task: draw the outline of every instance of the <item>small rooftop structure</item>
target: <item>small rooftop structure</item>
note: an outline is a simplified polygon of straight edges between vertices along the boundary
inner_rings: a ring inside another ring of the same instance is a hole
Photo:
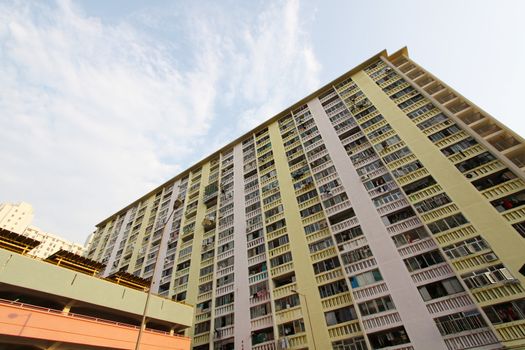
[[[47,257],[44,261],[73,270],[95,276],[101,272],[106,265],[96,261],[73,253],[62,249]]]
[[[0,228],[0,248],[1,248],[21,254],[25,254],[32,250],[40,244],[41,242],[33,239],[19,234],[5,229]]]

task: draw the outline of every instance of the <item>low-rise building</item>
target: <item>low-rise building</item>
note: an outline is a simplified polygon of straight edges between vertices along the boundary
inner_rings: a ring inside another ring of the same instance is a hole
[[[40,243],[35,240],[0,228],[0,336],[0,348],[15,349],[66,349],[70,350],[109,349],[135,349],[147,297],[148,281],[123,273],[117,273],[105,278],[96,277],[105,265],[72,253],[61,250],[44,260],[26,255]],[[190,338],[179,335],[192,325],[194,307],[151,294],[146,314],[146,325],[143,332],[140,346],[140,350],[186,350],[190,349]]]

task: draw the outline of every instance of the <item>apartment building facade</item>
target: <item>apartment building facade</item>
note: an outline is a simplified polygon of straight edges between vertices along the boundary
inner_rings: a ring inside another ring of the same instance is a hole
[[[519,270],[525,261],[525,145],[523,139],[411,60],[405,48],[389,56],[384,50],[98,224],[86,256],[107,263],[107,274],[120,270],[154,280],[158,294],[196,305],[194,327],[186,334],[192,337],[192,349],[328,349],[347,350],[376,349],[498,349],[525,346],[525,281]],[[158,254],[159,267],[153,270]]]

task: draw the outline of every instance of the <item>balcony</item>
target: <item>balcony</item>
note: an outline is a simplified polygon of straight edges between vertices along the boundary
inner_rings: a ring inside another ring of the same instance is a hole
[[[472,109],[467,112],[462,114],[459,118],[466,124],[469,125],[477,122],[484,119],[486,117],[483,115],[478,111]]]
[[[479,135],[484,138],[485,138],[501,130],[502,129],[498,126],[494,124],[488,123],[484,123],[484,124],[478,127],[473,127],[473,130]]]
[[[426,88],[425,90],[428,94],[433,95],[441,91],[446,88],[444,86],[438,83],[436,84],[435,84]]]
[[[401,326],[402,325],[401,318],[399,314],[396,310],[391,310],[393,311],[383,312],[365,317],[363,317],[363,327],[368,333],[386,330],[386,329],[394,327]]]
[[[63,343],[64,346],[74,348],[78,347],[87,348],[134,349],[139,327],[133,325],[77,314],[67,313],[57,310],[4,300],[0,300],[0,310],[2,327],[1,334],[5,336],[10,336],[30,340],[33,345],[50,343],[48,341]],[[142,335],[141,349],[147,350],[174,349],[190,349],[190,338],[172,335],[166,332],[147,329]]]
[[[447,107],[451,113],[452,112],[454,114],[458,114],[466,110],[471,106],[469,105],[463,101],[460,101],[456,100],[448,105]]]
[[[208,207],[210,207],[216,204],[218,195],[218,190],[219,190],[217,181],[213,183],[208,185],[207,185],[204,190],[204,195],[203,200],[204,204]]]
[[[446,91],[436,96],[436,100],[440,103],[444,105],[458,97],[456,95],[452,93],[447,93]]]
[[[498,151],[502,152],[510,149],[516,146],[520,145],[522,144],[511,135],[507,134],[506,134],[501,135],[501,136],[493,138],[489,141]]]
[[[470,310],[474,307],[474,303],[467,292],[450,295],[446,297],[431,301],[427,302],[426,306],[429,312],[434,318],[448,314],[452,311],[457,312],[462,311],[466,311]]]

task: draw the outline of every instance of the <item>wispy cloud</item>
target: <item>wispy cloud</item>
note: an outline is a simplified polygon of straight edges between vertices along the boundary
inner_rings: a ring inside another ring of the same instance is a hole
[[[210,11],[210,8],[191,8],[182,28],[172,35],[184,43],[184,50],[166,39],[159,40],[127,19],[112,24],[87,15],[69,2],[61,1],[53,5],[30,3],[7,3],[0,6],[0,134],[2,140],[0,184],[1,201],[29,201],[36,207],[36,223],[43,228],[80,241],[92,230],[94,224],[176,173],[206,152],[269,117],[317,85],[318,64],[307,37],[301,30],[299,2],[274,3],[262,9],[259,15],[246,19],[246,13],[232,12],[217,8],[213,16],[199,16],[200,11]],[[174,12],[165,14],[164,18],[181,15]]]

